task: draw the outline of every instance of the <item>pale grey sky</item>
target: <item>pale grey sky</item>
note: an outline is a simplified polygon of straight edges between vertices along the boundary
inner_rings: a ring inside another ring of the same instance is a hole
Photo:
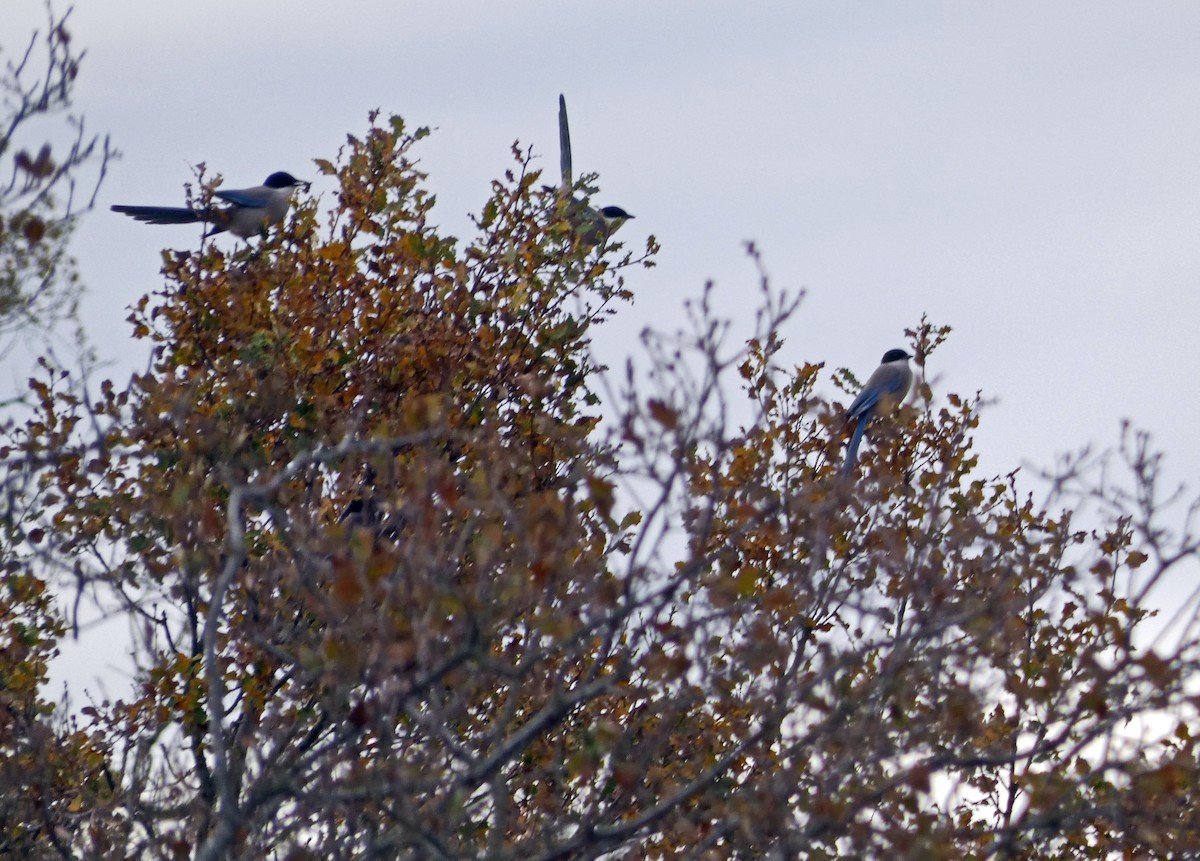
[[[551,175],[557,168],[556,98],[568,95],[576,170],[600,172],[600,203],[618,203],[638,216],[621,235],[636,248],[651,231],[664,245],[658,267],[631,278],[637,298],[602,335],[605,358],[617,365],[644,325],[668,323],[711,277],[720,305],[732,316],[745,315],[757,280],[742,243],[755,240],[775,284],[809,291],[783,354],[787,362],[822,361],[866,375],[924,311],[956,331],[929,368],[941,389],[996,398],[977,435],[984,465],[993,474],[1090,443],[1115,444],[1122,417],[1152,431],[1175,479],[1198,484],[1200,400],[1193,374],[1200,309],[1200,5],[1193,2],[820,3],[609,0],[571,3],[385,2],[381,0],[164,3],[159,0],[84,0],[73,16],[72,33],[87,50],[76,106],[124,150],[75,246],[88,289],[86,323],[102,354],[131,367],[144,363],[145,344],[129,341],[126,308],[159,283],[159,248],[195,245],[195,229],[145,226],[105,211],[111,203],[174,204],[195,162],[204,161],[234,186],[255,184],[276,168],[315,179],[311,158],[332,156],[347,133],[362,133],[372,107],[437,129],[418,149],[446,229],[462,237],[517,140],[542,152]],[[42,19],[41,0],[5,0],[5,49]]]

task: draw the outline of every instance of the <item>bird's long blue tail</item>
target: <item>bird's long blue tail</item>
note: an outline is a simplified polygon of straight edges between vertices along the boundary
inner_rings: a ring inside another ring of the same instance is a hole
[[[205,220],[204,213],[185,207],[162,207],[148,206],[114,205],[112,211],[128,215],[139,221],[152,224],[182,224],[199,222]]]
[[[560,162],[562,181],[564,190],[569,190],[572,186],[572,159],[570,137],[565,97],[560,94],[559,103]]]
[[[841,470],[842,476],[848,476],[853,470],[856,461],[858,449],[865,431],[866,426],[870,416],[869,411],[860,416],[857,422],[851,438]]]

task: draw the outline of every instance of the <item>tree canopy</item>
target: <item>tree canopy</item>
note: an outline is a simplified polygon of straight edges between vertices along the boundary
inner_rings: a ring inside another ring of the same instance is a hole
[[[639,372],[605,369],[590,346],[593,330],[634,298],[625,280],[658,250],[582,243],[556,191],[542,189],[529,152],[514,147],[514,168],[494,184],[468,241],[440,234],[414,148],[430,144],[398,118],[378,118],[319,169],[338,189],[328,208],[311,199],[260,245],[163,252],[163,287],[132,309],[131,328],[154,352],[148,372],[97,387],[50,368],[31,382],[36,414],[10,426],[3,452],[8,499],[3,537],[0,847],[21,857],[155,859],[659,859],[1184,857],[1197,849],[1193,602],[1169,630],[1152,617],[1156,589],[1197,554],[1194,536],[1165,528],[1158,462],[1144,436],[1128,437],[1129,495],[1070,471],[1042,505],[1012,475],[980,476],[973,440],[982,401],[923,387],[894,420],[874,423],[854,480],[838,475],[846,433],[842,406],[820,393],[823,365],[782,366],[785,329],[803,305],[763,280],[754,337],[738,347],[701,293],[680,331],[648,333]],[[46,666],[71,619],[52,591],[126,615],[136,635],[133,693],[65,717],[45,699]],[[950,329],[916,319],[908,348],[927,368]],[[1088,526],[1073,512],[1084,497],[1098,503]]]

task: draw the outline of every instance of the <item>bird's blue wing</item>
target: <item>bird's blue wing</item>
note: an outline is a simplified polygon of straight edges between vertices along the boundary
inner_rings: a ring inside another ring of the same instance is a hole
[[[891,368],[882,374],[883,368],[877,370],[867,382],[847,410],[847,418],[854,419],[866,414],[870,414],[883,397],[888,395],[895,396],[900,394],[907,386],[904,376],[901,372],[891,372]]]
[[[879,386],[870,385],[863,388],[856,397],[847,410],[846,416],[852,420],[864,415],[868,415],[878,403],[885,390]]]
[[[252,188],[248,189],[218,190],[213,193],[221,199],[238,206],[250,208],[258,208],[265,207],[270,199],[272,190],[267,188]]]
[[[878,387],[881,395],[885,394],[893,396],[898,396],[907,391],[909,384],[906,380],[903,372],[899,372],[890,376],[883,384]]]

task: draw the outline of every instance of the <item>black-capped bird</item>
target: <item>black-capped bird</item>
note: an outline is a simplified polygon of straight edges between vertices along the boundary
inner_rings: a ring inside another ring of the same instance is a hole
[[[874,416],[892,412],[903,402],[912,384],[913,373],[907,361],[912,357],[901,349],[891,349],[884,354],[880,366],[872,373],[847,411],[847,421],[855,421],[856,423],[841,471],[842,475],[850,475],[856,462],[857,452],[867,425]]]
[[[596,210],[583,199],[573,195],[572,160],[570,136],[565,97],[560,93],[559,103],[560,163],[562,178],[560,194],[564,198],[570,198],[568,214],[580,240],[588,246],[595,246],[607,241],[624,222],[635,217],[620,207],[609,205]]]
[[[205,235],[210,236],[226,231],[245,239],[264,232],[267,227],[282,223],[290,206],[293,191],[298,187],[309,188],[310,183],[294,178],[290,173],[280,171],[270,174],[261,186],[243,189],[216,189],[214,196],[225,202],[226,206],[215,206],[203,208],[114,205],[111,209],[140,221],[152,224],[177,224],[200,223],[213,225]]]

